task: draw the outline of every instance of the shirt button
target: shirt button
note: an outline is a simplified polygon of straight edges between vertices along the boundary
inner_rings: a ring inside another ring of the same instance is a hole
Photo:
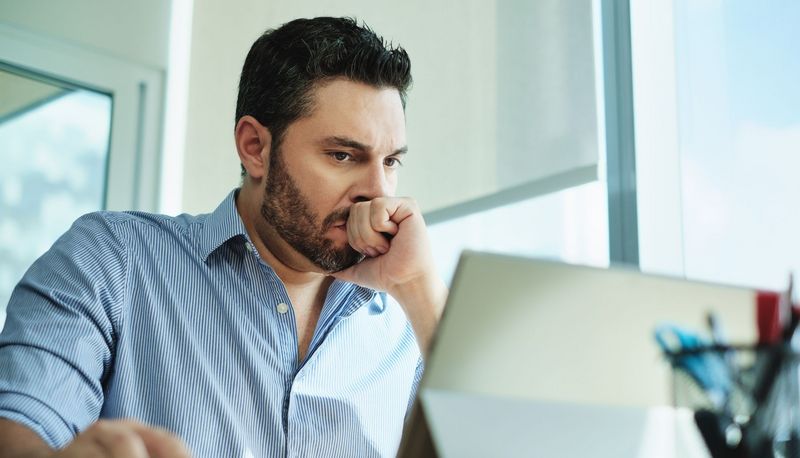
[[[281,314],[286,314],[289,309],[288,305],[285,303],[282,302],[277,305],[277,311]]]

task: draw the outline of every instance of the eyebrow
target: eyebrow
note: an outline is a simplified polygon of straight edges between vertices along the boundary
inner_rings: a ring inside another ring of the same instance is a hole
[[[364,153],[371,151],[372,147],[347,137],[337,136],[333,136],[323,139],[322,144],[344,147],[354,149]],[[394,151],[390,156],[403,155],[408,152],[408,146],[404,146]]]

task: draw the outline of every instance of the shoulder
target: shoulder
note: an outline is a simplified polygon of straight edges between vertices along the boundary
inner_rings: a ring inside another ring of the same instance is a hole
[[[98,211],[81,216],[72,227],[82,227],[107,228],[115,232],[128,231],[140,231],[157,230],[175,232],[183,232],[190,231],[193,227],[202,222],[207,215],[191,215],[183,214],[174,216],[136,211]]]
[[[152,213],[128,211],[124,212],[112,211],[99,211],[86,214],[78,218],[62,238],[89,241],[112,240],[123,246],[134,244],[153,237],[161,239],[173,237],[183,238],[190,234],[204,219],[208,215],[188,215],[170,216]]]

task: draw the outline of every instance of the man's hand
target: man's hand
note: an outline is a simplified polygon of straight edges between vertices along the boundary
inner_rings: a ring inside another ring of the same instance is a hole
[[[186,446],[177,437],[165,430],[153,427],[131,420],[99,420],[78,436],[64,448],[58,451],[50,450],[40,438],[28,428],[10,421],[0,421],[0,438],[10,439],[9,434],[15,434],[18,439],[9,443],[11,450],[0,450],[1,457],[82,458],[187,458],[191,456]]]
[[[85,457],[132,458],[189,458],[190,454],[187,448],[176,436],[165,430],[153,427],[131,420],[100,420],[78,436],[65,448],[56,453],[52,458],[81,458]]]
[[[413,327],[421,350],[424,355],[440,318],[447,295],[447,287],[436,272],[424,220],[415,201],[409,198],[381,197],[370,201],[357,203],[352,206],[347,224],[348,241],[353,248],[367,256],[362,262],[346,270],[333,274],[337,278],[352,282],[370,288],[387,292],[401,304]]]

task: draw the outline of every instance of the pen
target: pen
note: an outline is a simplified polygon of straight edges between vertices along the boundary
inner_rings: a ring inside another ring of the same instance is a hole
[[[735,358],[735,351],[729,348],[729,343],[726,334],[719,318],[714,312],[709,312],[707,315],[707,320],[710,330],[713,342],[723,353],[724,359],[728,367],[731,379],[738,382],[740,380],[739,373]]]
[[[698,334],[673,324],[663,323],[655,329],[655,338],[664,353],[671,361],[674,367],[680,369],[690,376],[705,393],[716,409],[724,408],[732,387],[732,382],[729,371],[725,362]]]

